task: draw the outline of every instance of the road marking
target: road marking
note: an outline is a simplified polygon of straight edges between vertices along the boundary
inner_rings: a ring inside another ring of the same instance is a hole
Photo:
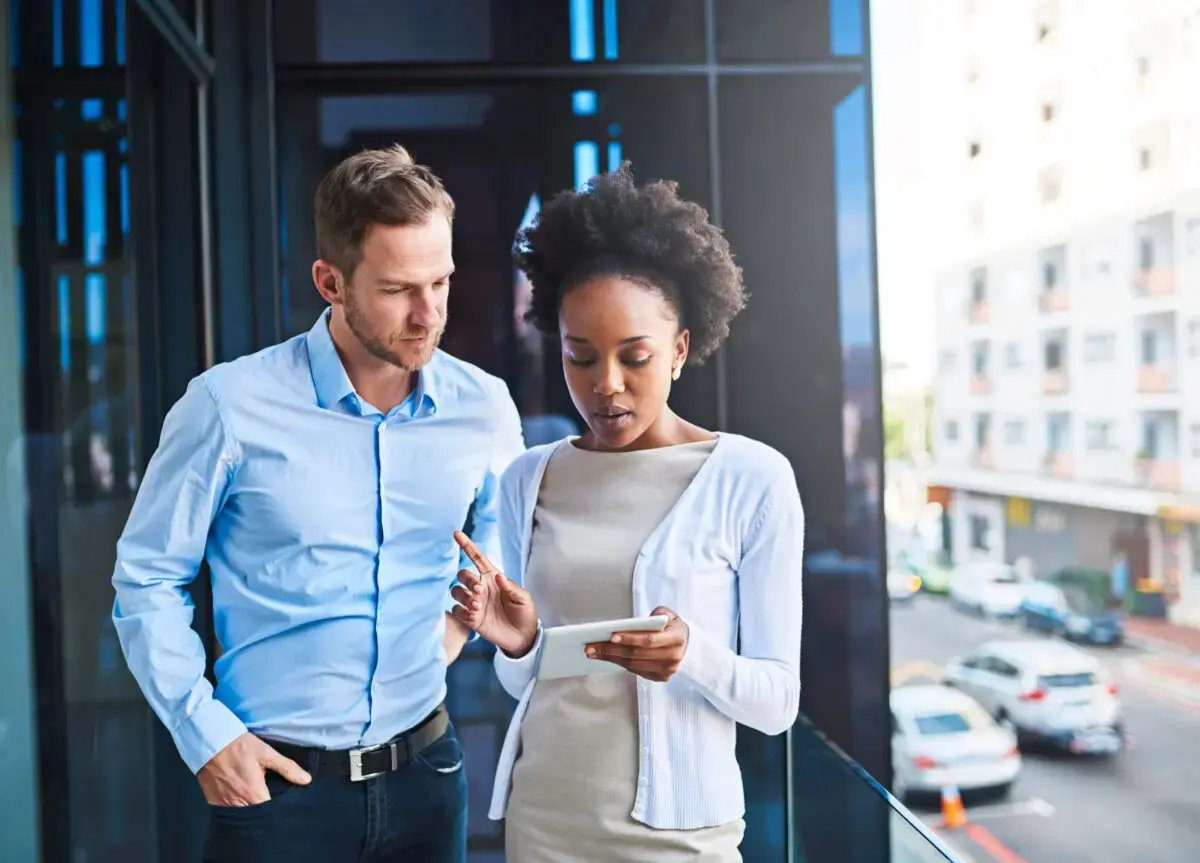
[[[964,863],[976,863],[976,858],[964,850],[964,846],[969,843],[964,842],[960,837],[951,837],[951,831],[936,830],[937,837],[954,853],[955,859]]]
[[[1040,797],[1035,797],[1027,801],[1027,805],[1037,814],[1046,817],[1052,816],[1056,811],[1054,806]]]
[[[1034,797],[1027,800],[985,805],[967,808],[967,816],[970,821],[982,819],[986,820],[1013,816],[1034,815],[1047,818],[1052,817],[1056,811],[1054,806],[1040,797]],[[944,824],[938,822],[939,828],[945,828]]]
[[[914,660],[902,664],[892,669],[890,677],[891,686],[901,686],[913,679],[920,677],[929,677],[938,682],[944,679],[944,673],[942,667],[932,662],[921,660]]]
[[[1022,857],[1003,843],[982,825],[975,823],[968,823],[964,827],[962,832],[970,838],[977,845],[985,851],[998,863],[1028,863]]]

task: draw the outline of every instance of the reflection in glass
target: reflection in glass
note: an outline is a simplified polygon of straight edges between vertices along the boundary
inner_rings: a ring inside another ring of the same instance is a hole
[[[808,0],[802,3],[791,0],[715,0],[717,59],[724,63],[794,63],[838,56],[850,57],[863,55],[865,0]]]
[[[576,62],[589,62],[595,60],[595,34],[593,0],[570,0],[571,59]]]
[[[370,63],[463,63],[500,62],[522,64],[700,63],[705,57],[705,0],[454,0],[389,0],[287,0],[287,14],[275,16],[276,57],[279,64]]]
[[[802,715],[792,732],[795,786],[805,791],[804,806],[795,808],[793,859],[806,861],[888,861],[892,863],[956,863],[957,859],[929,829]]]

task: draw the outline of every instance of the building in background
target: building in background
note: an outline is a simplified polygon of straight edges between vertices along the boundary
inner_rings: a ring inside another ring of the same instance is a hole
[[[242,0],[0,0],[2,69],[13,96],[1,133],[8,185],[0,210],[0,478],[0,573],[9,580],[0,625],[0,725],[6,769],[0,776],[0,861],[198,861],[208,815],[199,789],[125,668],[111,623],[113,551],[166,412],[196,373],[306,330],[324,308],[311,284],[313,192],[323,173],[351,151],[399,141],[442,176],[457,202],[455,280],[445,347],[508,382],[535,440],[555,436],[578,419],[562,379],[558,346],[538,346],[515,321],[524,293],[509,255],[516,231],[541,201],[629,158],[640,180],[675,179],[686,197],[701,202],[728,234],[753,296],[725,348],[705,366],[688,370],[672,393],[673,406],[696,423],[762,439],[790,458],[806,507],[805,596],[802,710],[810,720],[775,738],[740,728],[738,744],[747,798],[747,861],[882,859],[911,826],[814,733],[817,727],[886,786],[891,771],[886,590],[882,576],[881,445],[868,34],[865,0]],[[492,863],[503,855],[503,823],[486,820],[486,791],[513,704],[495,682],[487,645],[476,641],[450,669],[448,703],[464,745],[471,797],[471,863]],[[196,631],[214,655],[210,591],[203,570],[192,586]]]
[[[933,483],[950,499],[954,559],[1028,560],[1040,576],[1072,564],[1114,571],[1117,589],[1160,598],[1170,618],[1200,626],[1200,170],[1200,2],[1097,3],[1050,0],[960,3],[941,19],[942,175],[928,229],[940,238],[938,261]]]

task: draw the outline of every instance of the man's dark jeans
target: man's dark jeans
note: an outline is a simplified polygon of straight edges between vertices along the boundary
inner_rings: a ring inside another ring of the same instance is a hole
[[[356,783],[346,778],[315,778],[310,786],[294,786],[272,772],[266,778],[273,799],[251,807],[210,807],[210,827],[204,858],[207,863],[388,863],[407,861],[426,863],[465,863],[467,816],[466,779],[461,748],[452,725],[444,736],[421,752],[407,766],[383,776]]]

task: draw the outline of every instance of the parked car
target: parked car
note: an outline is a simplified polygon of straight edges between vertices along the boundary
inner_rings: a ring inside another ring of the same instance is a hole
[[[951,604],[955,608],[989,617],[1010,618],[1017,617],[1029,583],[1022,579],[1013,566],[1004,563],[979,561],[961,565],[954,569],[947,589]]]
[[[1021,606],[1021,621],[1026,628],[1051,633],[1071,640],[1096,644],[1119,644],[1123,639],[1123,615],[1119,612],[1098,607],[1085,591],[1078,588],[1042,582],[1030,585]]]
[[[892,716],[893,792],[901,800],[912,794],[939,792],[945,785],[955,785],[961,790],[993,789],[1002,794],[1007,792],[1021,771],[1021,760],[1014,732],[998,725],[985,709],[964,693],[936,684],[893,687],[890,698]]]
[[[1077,754],[1109,755],[1125,748],[1125,738],[1117,689],[1098,660],[1075,646],[1062,641],[1041,639],[988,642],[964,657],[945,666],[945,683],[975,698],[1001,724],[1012,729],[1020,743],[1047,743]]]
[[[920,591],[922,584],[921,576],[904,566],[894,566],[889,568],[887,576],[887,588],[889,599],[893,602],[908,602]]]

